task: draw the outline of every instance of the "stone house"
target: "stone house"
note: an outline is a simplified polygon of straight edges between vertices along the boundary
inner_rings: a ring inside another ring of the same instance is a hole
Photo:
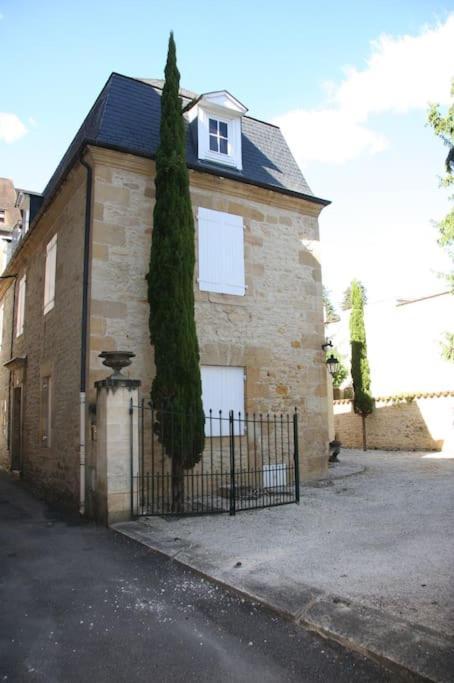
[[[146,287],[154,198],[154,158],[158,143],[162,82],[137,80],[114,73],[108,80],[45,189],[41,207],[12,254],[0,282],[1,331],[0,398],[2,417],[0,463],[14,468],[48,496],[83,510],[90,508],[89,491],[96,487],[96,449],[95,382],[107,376],[98,354],[103,350],[129,349],[137,354],[129,376],[140,379],[142,396],[148,396],[153,375],[153,350],[149,341]],[[318,477],[326,472],[328,456],[327,377],[321,345],[324,341],[318,215],[328,202],[312,194],[278,127],[247,116],[245,107],[226,90],[197,96],[182,90],[187,132],[187,160],[196,228],[196,262],[195,303],[205,404],[214,391],[216,407],[260,412],[300,410],[301,476]]]

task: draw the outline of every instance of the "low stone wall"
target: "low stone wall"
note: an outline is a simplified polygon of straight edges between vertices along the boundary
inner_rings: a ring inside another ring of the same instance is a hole
[[[388,397],[376,399],[374,413],[367,418],[366,424],[368,448],[390,450],[454,450],[454,390],[453,392],[427,393],[404,397]],[[353,412],[352,400],[334,400],[334,421],[336,436],[345,448],[362,448],[362,419]]]

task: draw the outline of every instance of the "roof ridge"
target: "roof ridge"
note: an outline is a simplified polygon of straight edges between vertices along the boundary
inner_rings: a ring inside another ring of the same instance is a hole
[[[152,83],[153,80],[165,82],[163,79],[146,79],[130,76],[116,72],[112,72],[110,76],[118,76],[122,78],[135,81],[143,84],[154,89],[162,90],[163,86]],[[270,122],[246,114],[242,117],[280,130],[280,126]],[[193,98],[197,98],[206,93],[199,94],[184,88],[180,88],[180,95],[190,100]],[[185,95],[181,93],[182,90],[189,94]],[[220,91],[206,91],[209,92],[222,92]],[[230,91],[226,89],[223,90],[230,93]]]

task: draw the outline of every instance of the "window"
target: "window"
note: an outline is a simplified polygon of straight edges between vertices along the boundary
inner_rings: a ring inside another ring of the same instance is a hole
[[[0,225],[4,224],[5,222],[5,211],[4,209],[0,209]]]
[[[17,314],[16,317],[16,338],[23,334],[24,328],[25,305],[26,283],[26,277],[25,275],[19,280],[18,289]]]
[[[199,270],[199,288],[203,291],[223,293],[243,296],[245,292],[244,239],[243,220],[242,216],[206,209],[198,208],[198,248]]]
[[[3,346],[3,328],[4,308],[4,303],[0,304],[0,351],[2,350]]]
[[[209,118],[209,149],[211,151],[223,154],[228,154],[228,123],[224,121],[218,120],[213,118]]]
[[[233,410],[237,419],[239,411],[244,416],[244,368],[240,367],[218,366],[202,366],[201,369],[203,406],[206,418],[205,435],[220,436],[222,426],[222,435],[229,435],[229,411]],[[235,434],[240,434],[240,425],[236,419],[234,424]],[[209,423],[210,409],[212,414],[211,427],[211,432]],[[219,420],[219,411],[222,411],[222,421]],[[241,424],[241,434],[243,429]]]
[[[56,260],[57,240],[57,235],[54,236],[47,246],[45,270],[44,306],[44,315],[54,307],[55,299]]]
[[[247,113],[247,108],[227,91],[213,91],[202,95],[185,110],[185,117],[191,125],[193,121],[197,128],[198,159],[210,161],[242,170],[242,117]]]
[[[51,445],[51,401],[52,387],[51,376],[41,377],[41,391],[40,422],[41,445],[48,447]]]

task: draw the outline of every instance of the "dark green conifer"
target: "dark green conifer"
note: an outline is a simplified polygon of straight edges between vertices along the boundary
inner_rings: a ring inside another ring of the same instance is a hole
[[[200,460],[204,446],[204,424],[198,344],[194,313],[194,270],[195,262],[194,223],[189,190],[189,180],[185,155],[185,131],[179,88],[180,75],[177,68],[175,43],[172,32],[169,41],[164,84],[161,101],[160,143],[156,156],[156,202],[154,210],[152,242],[148,280],[148,298],[150,306],[149,326],[151,342],[154,347],[156,374],[152,384],[151,397],[156,410],[155,432],[172,461],[173,500],[175,509],[182,504],[184,468],[192,468]]]
[[[367,450],[366,431],[366,417],[373,411],[373,401],[370,391],[370,371],[367,356],[367,349],[365,328],[364,321],[364,289],[361,283],[357,280],[353,280],[350,287],[351,293],[350,335],[351,345],[351,371],[353,386],[354,397],[353,402],[354,411],[362,417],[363,437],[363,449]]]

